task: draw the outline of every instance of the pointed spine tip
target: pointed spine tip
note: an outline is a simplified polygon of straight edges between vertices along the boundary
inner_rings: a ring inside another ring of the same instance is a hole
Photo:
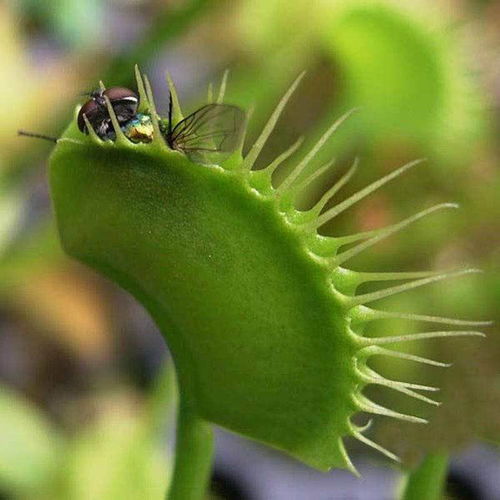
[[[355,430],[352,431],[352,436],[359,441],[377,451],[384,455],[390,459],[396,462],[401,462],[400,458],[396,455],[380,445],[372,441],[359,432]]]
[[[251,170],[257,158],[275,127],[278,120],[281,115],[284,108],[295,91],[306,72],[302,72],[295,80],[283,96],[274,110],[264,128],[245,158],[243,162],[243,169]]]
[[[367,398],[361,394],[357,394],[359,395],[353,397],[354,403],[360,411],[377,415],[385,416],[397,419],[398,420],[406,421],[414,423],[427,424],[428,422],[427,420],[422,418],[397,412],[377,404]]]
[[[217,98],[216,103],[218,104],[222,104],[223,102],[226,90],[229,72],[229,69],[226,69],[223,74],[223,75],[219,89],[218,97]]]
[[[322,165],[313,172],[306,176],[299,182],[293,186],[290,190],[293,194],[298,195],[305,190],[319,177],[332,167],[335,163],[335,159],[333,159],[328,162]]]
[[[305,137],[301,136],[286,150],[282,153],[277,156],[263,171],[267,172],[270,177],[271,177],[277,168],[285,161],[290,157],[299,149],[303,142],[304,138]]]
[[[330,199],[351,179],[356,172],[358,168],[360,158],[356,157],[353,164],[345,174],[325,192],[311,210],[315,213],[317,218]],[[313,231],[316,227],[316,220],[314,220],[313,223],[309,223],[308,226]]]
[[[406,335],[398,336],[363,338],[366,340],[366,344],[377,345],[389,344],[391,343],[408,342],[426,339],[431,339],[449,337],[487,337],[483,332],[473,331],[436,331],[434,332],[425,332]]]
[[[166,147],[165,142],[163,141],[156,108],[151,85],[149,80],[147,76],[143,74],[143,79],[145,84],[145,88],[150,109],[151,120],[153,124],[153,128],[154,134],[153,139],[153,143],[162,148]]]
[[[277,188],[277,192],[283,192],[290,188],[292,185],[299,177],[310,162],[314,158],[334,132],[352,115],[354,110],[350,110],[334,122],[323,134],[308,153],[305,156],[291,171]]]
[[[416,362],[433,366],[445,368],[452,366],[452,363],[447,363],[439,362],[434,360],[419,356],[394,350],[386,349],[376,345],[372,345],[361,349],[358,353],[358,358],[362,359],[366,359],[374,355],[384,355],[388,357]]]
[[[342,456],[343,456],[345,468],[351,472],[354,475],[359,478],[361,477],[360,473],[359,472],[352,462],[349,456],[346,451],[344,443],[342,438],[338,438],[338,446]],[[350,421],[348,421],[348,428],[351,429],[351,425],[352,425]]]
[[[143,113],[148,112],[148,100],[146,91],[144,86],[144,82],[138,64],[136,64],[134,68],[137,87],[139,97],[139,101],[138,112]]]
[[[213,88],[213,84],[211,81],[208,85],[207,92],[207,103],[209,104],[213,103],[213,95],[214,97]]]
[[[441,209],[450,208],[452,204],[446,203],[438,204],[421,211],[395,224],[373,231],[374,236],[343,252],[336,256],[331,262],[332,267],[334,268],[342,264],[377,243],[402,230],[421,219]]]
[[[317,228],[338,215],[353,205],[390,181],[401,175],[408,170],[424,162],[424,159],[419,159],[408,163],[390,173],[365,187],[342,202],[332,207],[319,216],[316,223]]]
[[[127,146],[131,144],[123,132],[116,116],[114,109],[108,96],[104,96],[105,101],[108,113],[110,117],[113,127],[114,131],[116,135],[115,144],[122,146]]]
[[[349,424],[358,432],[363,433],[367,431],[372,427],[373,423],[373,418],[369,418],[366,424],[362,425],[363,426],[358,426],[352,423]]]
[[[487,321],[467,320],[437,316],[416,314],[412,313],[392,312],[372,309],[365,306],[357,306],[361,308],[358,315],[360,316],[359,321],[363,322],[381,319],[399,319],[443,324],[459,326],[490,326],[494,323],[491,321]]]
[[[173,108],[173,116],[174,126],[182,120],[183,116],[176,87],[170,73],[167,71],[165,75],[172,100]]]
[[[357,272],[357,276],[360,284],[369,282],[382,281],[395,281],[411,279],[417,279],[430,277],[435,276],[443,273],[439,271],[425,271],[407,272],[401,271],[403,272]]]
[[[358,375],[365,383],[383,386],[401,393],[413,398],[435,406],[440,406],[440,403],[421,394],[415,391],[418,390],[434,392],[439,391],[437,387],[426,386],[404,382],[394,381],[381,376],[367,367],[363,369],[358,369]]]
[[[94,143],[98,145],[102,145],[103,143],[102,139],[98,136],[94,129],[92,125],[85,114],[83,114],[83,119],[87,129],[89,136]]]
[[[352,307],[365,304],[377,300],[384,298],[432,283],[468,274],[477,272],[477,269],[464,269],[435,275],[427,278],[419,279],[397,286],[391,287],[374,292],[355,296],[347,299],[347,303]],[[338,265],[339,261],[343,262],[342,256],[348,252],[349,250],[335,257],[333,264]],[[429,210],[419,213],[419,219],[425,212],[429,213]],[[416,215],[415,217],[405,220],[415,219]]]

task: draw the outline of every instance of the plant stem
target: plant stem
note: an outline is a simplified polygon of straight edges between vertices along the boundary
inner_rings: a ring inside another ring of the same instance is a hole
[[[448,466],[448,461],[449,455],[446,453],[430,453],[424,459],[420,465],[413,471],[408,474],[402,491],[401,500],[440,500],[443,496],[443,494]]]
[[[191,407],[184,401],[181,393],[180,398],[177,426],[175,466],[169,492],[167,496],[167,500],[202,500],[205,496],[211,473],[214,448],[214,436],[211,424],[201,419],[193,412]]]

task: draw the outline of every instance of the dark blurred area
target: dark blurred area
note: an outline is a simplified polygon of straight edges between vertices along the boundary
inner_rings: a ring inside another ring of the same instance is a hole
[[[338,165],[333,177],[318,183],[302,203],[308,207],[359,156],[361,168],[345,196],[409,160],[426,157],[426,163],[347,212],[323,230],[325,234],[342,235],[391,224],[439,201],[456,201],[462,206],[458,212],[436,215],[355,259],[353,269],[387,271],[480,267],[485,273],[383,300],[383,310],[500,321],[500,2],[492,0],[418,0],[413,2],[344,0],[219,0],[85,0],[13,0],[0,3],[0,21],[2,120],[0,124],[0,499],[52,500],[161,499],[168,482],[172,459],[175,389],[166,345],[148,315],[126,293],[64,255],[59,246],[51,210],[46,173],[51,144],[15,135],[22,128],[58,137],[72,118],[76,107],[97,84],[134,86],[133,69],[135,63],[151,78],[160,112],[165,113],[168,101],[165,72],[172,74],[185,110],[193,110],[205,100],[209,84],[217,88],[225,70],[230,69],[226,101],[254,110],[249,127],[249,146],[291,81],[304,69],[308,73],[258,161],[261,168],[303,134],[306,149],[330,123],[351,107],[361,108],[325,147],[316,165],[335,156]],[[403,457],[405,465],[414,466],[427,451],[445,450],[452,453],[447,499],[500,499],[500,374],[500,341],[494,324],[483,339],[434,340],[411,346],[411,353],[453,363],[449,370],[384,360],[375,367],[388,377],[441,387],[442,408],[429,409],[383,390],[376,397],[386,405],[431,419],[426,428],[376,419],[373,429],[378,441]],[[315,472],[275,452],[220,430],[211,499],[237,500],[391,500],[403,476],[401,470],[354,442],[347,443],[364,478],[359,480],[345,471]],[[374,323],[367,335],[414,333],[415,325],[400,319]]]

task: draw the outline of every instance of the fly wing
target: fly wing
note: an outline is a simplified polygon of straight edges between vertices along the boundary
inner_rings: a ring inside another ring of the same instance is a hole
[[[221,162],[234,152],[240,144],[244,132],[245,114],[243,110],[233,105],[217,104],[208,104],[199,109],[177,124],[172,131],[169,142],[171,147],[184,153],[194,162],[206,164],[216,164]]]

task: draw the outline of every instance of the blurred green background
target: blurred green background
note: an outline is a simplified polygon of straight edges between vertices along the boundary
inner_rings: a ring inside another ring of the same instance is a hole
[[[476,319],[500,320],[500,4],[494,0],[380,1],[342,0],[171,0],[53,0],[14,0],[0,3],[1,94],[3,110],[0,126],[0,499],[160,499],[168,481],[173,375],[164,366],[167,351],[153,324],[125,293],[61,254],[54,228],[46,179],[46,163],[52,145],[16,136],[19,128],[57,136],[71,119],[82,94],[99,84],[134,86],[133,66],[136,62],[151,77],[161,112],[166,110],[168,95],[163,77],[166,69],[172,74],[185,109],[194,110],[205,98],[208,84],[218,84],[226,67],[231,69],[226,99],[245,108],[256,106],[249,127],[250,140],[255,137],[282,93],[302,69],[308,73],[258,162],[263,166],[303,134],[307,148],[339,114],[353,107],[361,108],[324,149],[317,163],[337,157],[337,169],[330,179],[323,179],[303,202],[305,208],[359,155],[362,169],[344,193],[349,194],[409,160],[424,157],[429,161],[322,228],[325,234],[341,235],[387,225],[440,201],[456,201],[462,206],[458,212],[438,214],[354,260],[353,269],[380,271],[480,267],[485,273],[384,300],[382,309]],[[386,360],[376,367],[387,376],[441,387],[442,408],[429,409],[383,390],[376,397],[393,407],[432,419],[426,428],[378,419],[373,428],[378,441],[401,455],[409,466],[416,463],[425,452],[444,449],[457,452],[475,442],[497,443],[500,436],[500,341],[492,325],[486,339],[435,340],[412,346],[410,352],[453,363],[448,371]],[[400,320],[373,324],[367,335],[410,333],[423,328]],[[213,498],[238,498],[219,491]],[[348,443],[360,455],[370,452]]]

